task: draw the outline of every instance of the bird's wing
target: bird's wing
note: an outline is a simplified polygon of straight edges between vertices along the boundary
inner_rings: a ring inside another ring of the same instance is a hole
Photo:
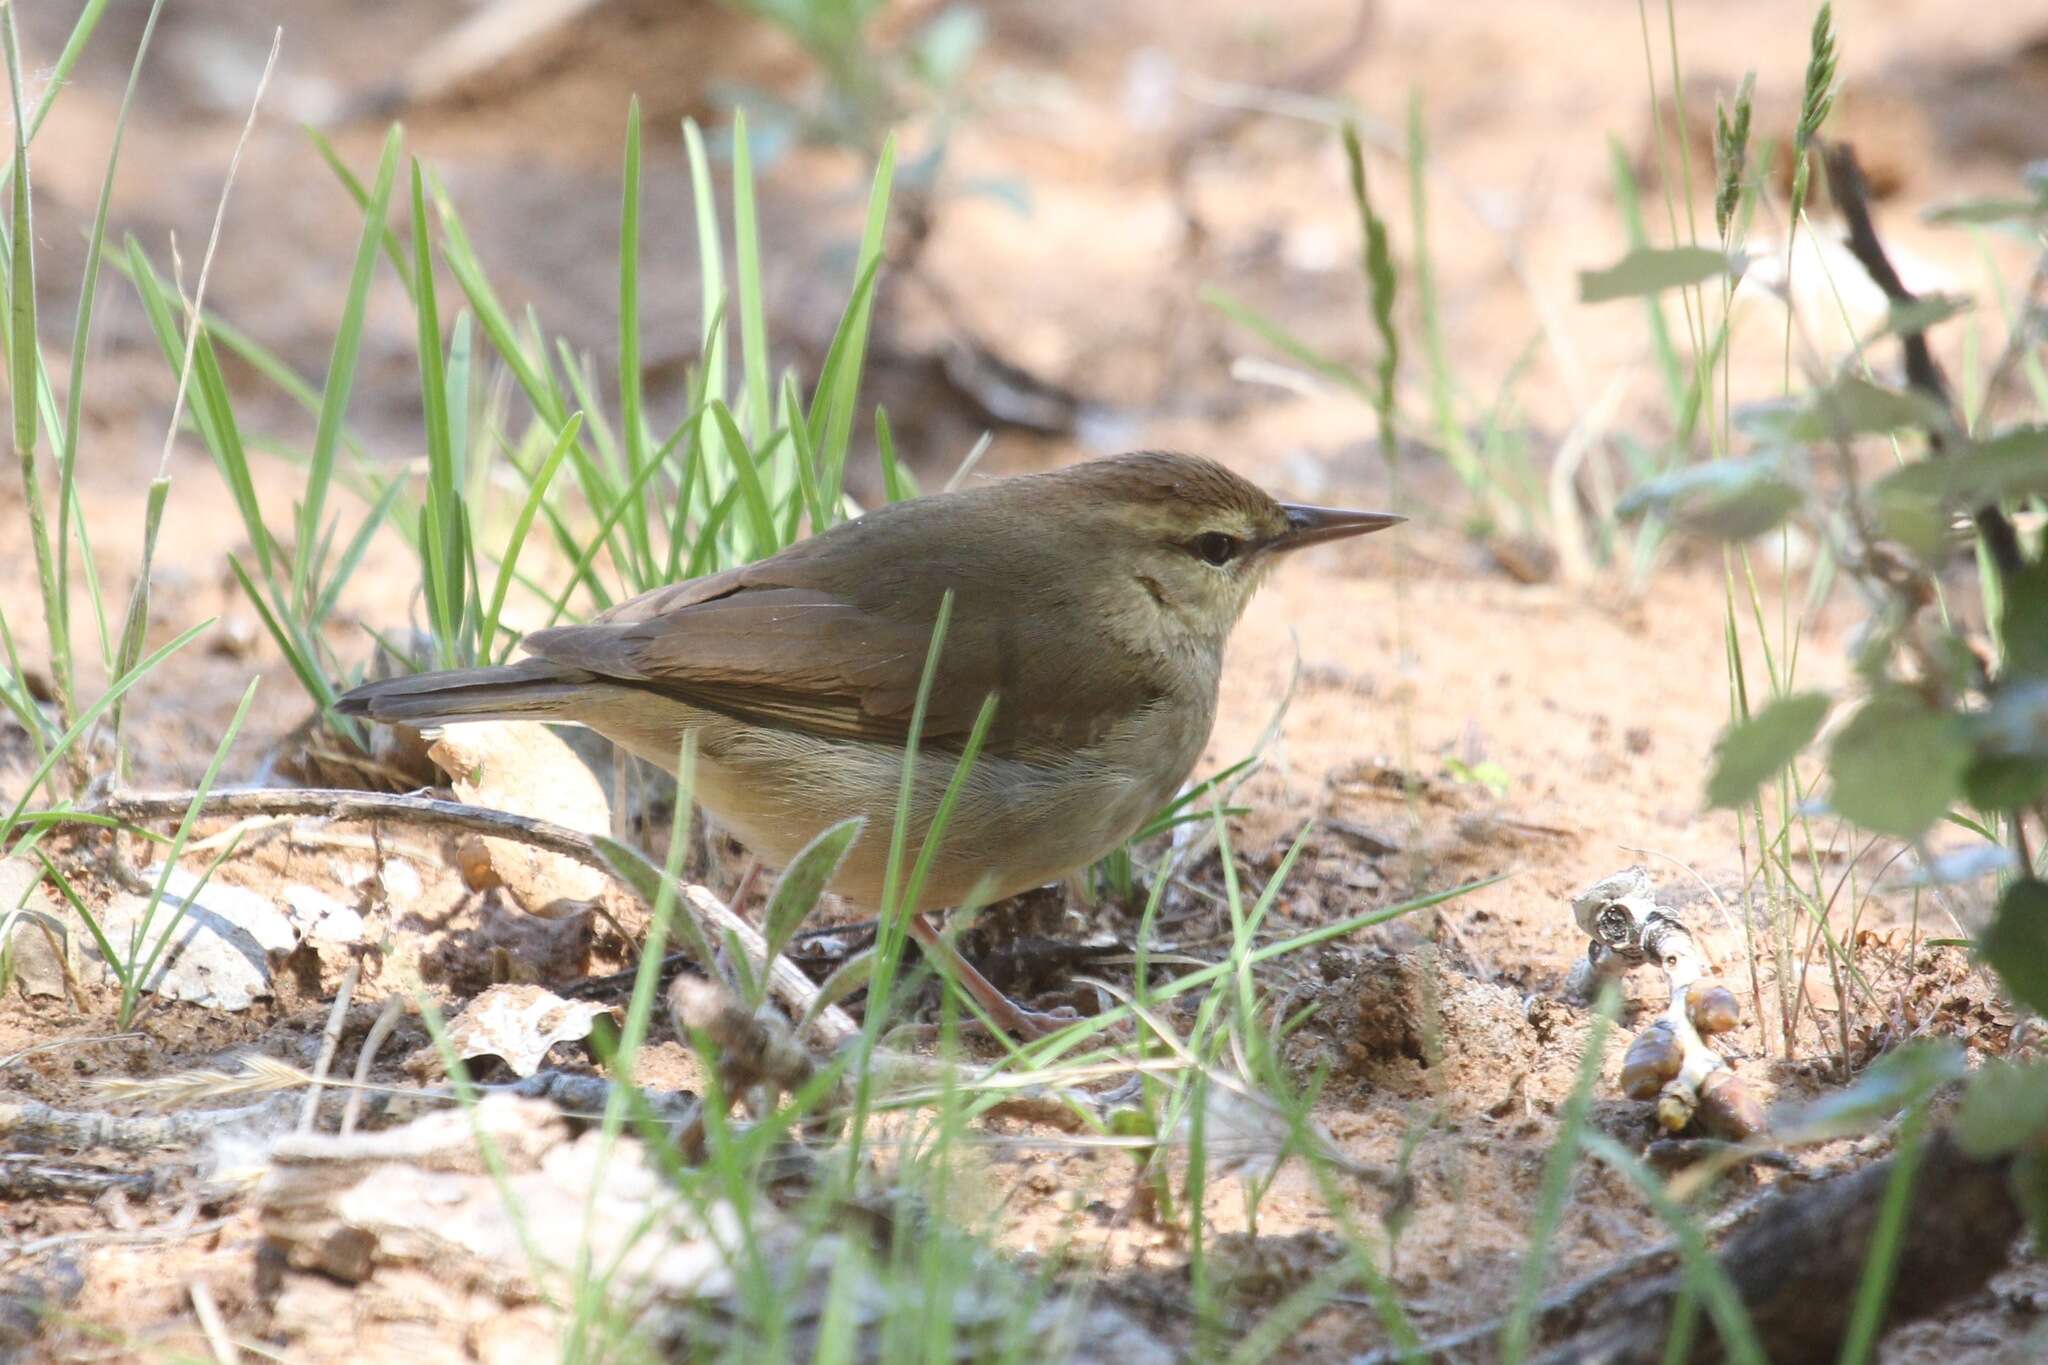
[[[527,651],[552,661],[643,687],[737,719],[815,734],[905,744],[932,641],[937,606],[922,613],[901,602],[879,611],[800,580],[814,575],[758,564],[658,590],[614,608],[587,625],[544,630],[525,637]],[[946,637],[921,732],[921,743],[948,749],[964,743],[987,696],[1000,694],[991,753],[1023,753],[1056,737],[1042,733],[1043,704],[1018,695],[1015,663],[988,630],[966,626],[956,610]]]

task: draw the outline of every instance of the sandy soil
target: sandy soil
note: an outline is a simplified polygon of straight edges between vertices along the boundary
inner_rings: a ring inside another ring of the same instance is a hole
[[[1641,584],[1616,568],[1531,583],[1502,567],[1513,545],[1467,534],[1472,507],[1425,448],[1389,469],[1355,400],[1233,380],[1230,362],[1258,347],[1197,300],[1210,285],[1260,306],[1350,363],[1372,355],[1354,223],[1335,142],[1312,124],[1267,114],[1202,137],[1175,185],[1171,149],[1223,106],[1350,46],[1325,96],[1353,99],[1367,118],[1374,186],[1405,265],[1415,258],[1399,129],[1415,89],[1433,140],[1430,244],[1447,346],[1474,413],[1505,391],[1542,461],[1606,397],[1613,428],[1654,440],[1668,430],[1640,310],[1576,306],[1572,273],[1622,250],[1606,138],[1655,183],[1637,10],[1616,0],[1469,7],[1385,0],[1356,44],[1347,0],[1302,0],[1275,13],[1199,0],[987,5],[991,28],[948,174],[1020,181],[1029,216],[991,198],[942,197],[914,280],[889,295],[874,380],[921,472],[941,478],[986,422],[932,358],[957,335],[1080,401],[1089,417],[1061,434],[1000,429],[986,468],[1003,473],[1144,444],[1201,449],[1288,494],[1407,511],[1402,532],[1304,558],[1271,583],[1236,636],[1207,770],[1246,755],[1293,690],[1233,838],[1246,874],[1261,882],[1309,820],[1311,848],[1273,913],[1290,930],[1471,880],[1500,879],[1442,909],[1333,944],[1274,975],[1274,988],[1323,1009],[1290,1046],[1299,1069],[1332,1068],[1319,1117],[1353,1157],[1390,1162],[1420,1124],[1414,1199],[1392,1276],[1425,1333],[1484,1319],[1512,1292],[1539,1173],[1586,1034],[1584,1012],[1550,1002],[1585,944],[1568,914],[1573,889],[1642,861],[1751,999],[1740,923],[1746,869],[1733,818],[1701,812],[1704,761],[1728,713],[1721,558],[1680,551]],[[405,113],[413,149],[445,179],[502,291],[608,365],[614,334],[618,138],[629,93],[648,115],[648,373],[652,401],[671,407],[698,328],[688,195],[675,119],[714,114],[718,81],[800,90],[806,68],[786,46],[711,4],[605,6],[565,44]],[[359,220],[294,126],[365,98],[464,8],[455,4],[172,1],[130,132],[113,220],[165,260],[171,233],[193,267],[272,23],[285,25],[281,73],[236,185],[210,302],[310,375],[323,366]],[[2048,4],[1982,6],[1965,26],[1943,0],[1885,0],[1844,10],[1841,128],[1881,171],[1887,230],[1923,278],[1986,294],[1979,243],[1917,221],[1930,201],[2010,187],[2021,163],[2048,154]],[[83,1279],[66,1319],[34,1348],[66,1358],[205,1353],[188,1287],[203,1280],[238,1333],[266,1332],[247,1207],[209,1201],[175,1162],[146,1200],[0,1208],[0,1244],[45,1244],[1,1276],[67,1256]],[[353,1040],[386,994],[422,978],[452,1005],[506,976],[562,982],[629,964],[628,944],[603,920],[545,923],[465,888],[434,839],[413,838],[403,890],[371,875],[368,843],[272,836],[221,875],[267,893],[308,884],[359,906],[372,926]],[[180,440],[152,607],[154,643],[209,615],[222,620],[136,703],[137,783],[169,787],[197,776],[251,673],[267,678],[229,776],[250,778],[307,710],[225,569],[233,507],[198,443]],[[111,999],[0,1001],[0,1055],[61,1043],[0,1067],[0,1097],[93,1107],[95,1078],[168,1074],[251,1050],[309,1063],[346,954],[297,962],[274,996],[237,1015],[161,1004],[111,1042]],[[1122,1158],[1036,1152],[991,1158],[1007,1248],[1073,1255],[1169,1343],[1187,1343],[1185,1249],[1165,1233],[1115,1222],[1130,1186]],[[171,387],[128,288],[110,277],[98,320],[83,494],[107,584],[128,591],[143,481],[156,469]],[[813,367],[829,335],[861,192],[850,158],[801,151],[775,164],[762,189],[774,320],[793,362]],[[141,6],[118,6],[36,147],[45,316],[65,317]],[[2013,1021],[1955,951],[1887,951],[1870,956],[1881,1010],[1851,1004],[1852,1063],[1914,1031],[1948,1031],[1995,1052]],[[1680,44],[1696,108],[1751,67],[1778,136],[1805,62],[1805,6],[1744,0],[1681,10]],[[1944,1320],[1893,1334],[1885,1360],[2028,1360],[2044,1274],[2028,1261]],[[1250,1316],[1341,1252],[1308,1177],[1288,1170],[1260,1214],[1258,1246],[1232,1242]],[[390,279],[378,286],[353,421],[381,458],[420,450],[409,318]],[[1578,1274],[1658,1238],[1658,1224],[1612,1175],[1582,1171],[1554,1252],[1558,1275]],[[1733,1035],[1743,1073],[1771,1095],[1824,1085],[1842,1001],[1815,977],[1791,1061],[1770,1018]],[[348,600],[349,621],[392,629],[415,578],[395,540],[374,549]],[[1319,1314],[1290,1352],[1316,1360],[1378,1344],[1382,1327],[1364,1300]],[[0,596],[27,659],[42,652],[25,538],[0,534]],[[1833,600],[1810,619],[1800,668],[1816,684],[1842,676],[1854,604]],[[1736,400],[1777,391],[1780,319],[1736,343]],[[1919,902],[1925,932],[1950,937],[1978,922],[1981,886]],[[1910,898],[1878,894],[1852,908],[1879,937],[1913,921]],[[1867,893],[1883,857],[1836,840],[1820,856]],[[1642,1105],[1603,1100],[1596,1121],[1637,1145],[1654,1134]],[[1406,1001],[1441,999],[1443,1056],[1432,1065]],[[51,60],[61,14],[24,14],[30,68]],[[336,128],[341,155],[367,163],[381,130],[365,121]],[[300,417],[243,383],[264,425],[301,440]],[[1064,928],[1130,934],[1120,912],[1071,910]],[[1211,1191],[1213,1227],[1243,1228],[1239,1193]],[[1189,897],[1179,931],[1199,942],[1215,913]],[[1637,978],[1625,1028],[1659,1006],[1649,977]],[[21,524],[19,484],[0,482],[0,526]],[[1485,763],[1507,777],[1500,794],[1452,775]],[[1212,100],[1150,96],[1163,70]],[[2026,258],[1993,241],[1987,256],[2014,279]],[[1422,370],[1410,367],[1404,408],[1425,413]],[[1096,1007],[1088,992],[1046,990],[1043,1002]],[[289,496],[290,470],[267,465],[266,491]],[[1997,345],[1996,308],[1966,324]]]

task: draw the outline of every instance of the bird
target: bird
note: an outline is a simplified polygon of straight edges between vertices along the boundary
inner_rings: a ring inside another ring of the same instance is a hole
[[[1215,719],[1227,640],[1261,582],[1292,551],[1397,525],[1399,515],[1282,502],[1212,458],[1141,450],[885,504],[747,564],[653,589],[576,624],[527,633],[520,662],[387,678],[354,687],[333,704],[342,715],[419,728],[485,719],[579,723],[673,774],[687,735],[695,740],[692,799],[768,866],[783,866],[825,829],[856,815],[866,823],[828,888],[859,907],[881,912],[906,749],[942,603],[951,603],[917,737],[906,848],[920,848],[987,698],[996,699],[982,748],[967,773],[906,927],[1011,1035],[1035,1040],[1072,1017],[1030,1011],[1009,1000],[942,938],[932,914],[1057,882],[1116,850],[1179,793],[1202,757]]]

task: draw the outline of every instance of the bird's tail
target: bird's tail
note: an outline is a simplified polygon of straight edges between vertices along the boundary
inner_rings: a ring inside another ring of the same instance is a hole
[[[425,673],[365,683],[338,698],[333,708],[340,714],[414,726],[477,720],[568,720],[576,696],[594,680],[592,674],[540,659],[528,659],[512,665]]]

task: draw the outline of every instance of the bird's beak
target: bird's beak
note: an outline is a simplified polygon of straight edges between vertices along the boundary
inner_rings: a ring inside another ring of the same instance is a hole
[[[1406,518],[1388,513],[1331,508],[1294,504],[1281,504],[1290,528],[1273,542],[1272,549],[1283,551],[1381,530],[1403,522]]]

